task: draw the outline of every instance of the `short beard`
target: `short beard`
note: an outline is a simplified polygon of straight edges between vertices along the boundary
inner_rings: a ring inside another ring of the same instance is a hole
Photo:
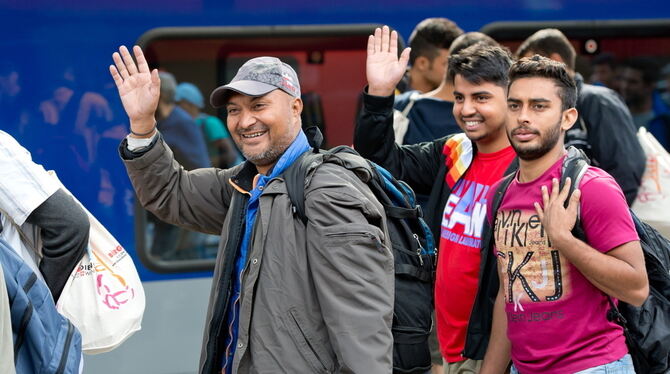
[[[560,121],[547,132],[545,137],[542,137],[539,145],[535,146],[529,146],[525,147],[521,144],[515,143],[512,139],[511,133],[509,134],[510,142],[517,155],[521,160],[528,161],[532,161],[538,159],[546,154],[554,148],[560,139],[561,133],[560,129],[561,121]]]
[[[289,147],[284,147],[281,149],[279,149],[283,147],[271,147],[271,148],[259,154],[249,154],[243,151],[241,152],[245,158],[252,163],[257,166],[265,166],[270,165],[276,162],[286,150]]]

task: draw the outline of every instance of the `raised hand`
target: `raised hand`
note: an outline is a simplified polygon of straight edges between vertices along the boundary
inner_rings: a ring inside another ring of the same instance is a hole
[[[390,32],[389,27],[384,25],[382,29],[376,28],[374,35],[370,35],[368,39],[367,51],[366,72],[368,84],[368,94],[378,96],[390,96],[394,91],[396,86],[403,76],[405,72],[409,60],[410,48],[406,48],[399,58],[397,54],[398,50],[398,36],[396,31]]]
[[[534,205],[537,213],[548,236],[552,243],[556,244],[561,239],[571,236],[571,232],[576,222],[578,211],[579,201],[581,193],[579,189],[575,189],[569,199],[566,209],[565,202],[568,198],[569,189],[572,182],[570,178],[566,178],[565,184],[559,193],[559,181],[555,177],[552,181],[552,189],[550,193],[545,185],[541,187],[542,197],[542,204],[535,202]]]
[[[160,81],[157,69],[150,71],[146,60],[139,45],[132,48],[138,65],[133,60],[126,46],[121,46],[118,52],[113,53],[114,65],[110,65],[109,69],[116,85],[124,108],[130,120],[131,130],[135,133],[142,134],[151,133],[155,123],[155,114],[160,94]]]

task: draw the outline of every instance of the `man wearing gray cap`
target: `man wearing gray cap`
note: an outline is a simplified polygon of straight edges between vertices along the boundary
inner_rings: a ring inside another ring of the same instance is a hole
[[[186,171],[178,165],[156,129],[154,117],[160,80],[156,71],[150,71],[140,48],[134,47],[136,65],[126,47],[121,47],[110,69],[131,124],[131,134],[121,143],[120,152],[141,204],[160,218],[185,228],[221,235],[205,329],[199,373],[390,373],[392,369],[393,262],[382,206],[357,175],[335,163],[325,163],[308,171],[305,189],[306,224],[294,216],[282,174],[310,147],[301,126],[302,103],[297,75],[291,67],[272,57],[255,58],[244,64],[230,83],[215,90],[210,99],[212,106],[226,108],[228,130],[248,161],[229,170],[211,168]],[[362,174],[370,170],[364,160],[359,167]]]

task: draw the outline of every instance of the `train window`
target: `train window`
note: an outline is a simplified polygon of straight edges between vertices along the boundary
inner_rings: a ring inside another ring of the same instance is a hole
[[[152,30],[141,37],[138,43],[143,49],[151,66],[173,74],[178,82],[191,82],[202,92],[206,104],[202,111],[225,123],[225,113],[214,109],[208,103],[209,93],[215,88],[230,81],[240,66],[250,58],[267,55],[278,57],[295,69],[299,77],[304,105],[303,116],[303,127],[317,125],[322,129],[327,146],[352,143],[356,111],[360,93],[365,84],[365,61],[367,38],[377,25],[341,25],[335,26],[275,27],[165,28]],[[186,231],[161,222],[138,206],[136,212],[136,248],[140,258],[147,267],[159,272],[172,272],[210,269],[217,252],[219,237]]]

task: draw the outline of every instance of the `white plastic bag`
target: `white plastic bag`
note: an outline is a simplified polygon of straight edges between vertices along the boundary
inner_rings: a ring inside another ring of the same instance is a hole
[[[414,92],[410,94],[409,101],[405,108],[401,111],[394,109],[393,114],[393,122],[394,136],[396,144],[401,145],[403,144],[405,135],[408,130],[409,124],[409,120],[408,116],[415,102],[420,96],[420,92]]]
[[[111,234],[72,194],[71,196],[78,202],[89,218],[90,226],[89,244],[86,252],[72,272],[56,304],[57,310],[78,328],[82,336],[82,351],[87,354],[96,354],[110,351],[117,347],[137,331],[141,329],[141,323],[145,307],[145,296],[142,284],[132,259],[126,251]],[[58,179],[54,172],[50,171],[54,178]],[[61,189],[69,192],[61,183]]]
[[[641,184],[636,198],[632,206],[632,210],[640,219],[653,227],[661,233],[664,237],[670,238],[670,155],[656,139],[652,134],[643,127],[637,133],[638,139],[645,153],[647,161]]]

